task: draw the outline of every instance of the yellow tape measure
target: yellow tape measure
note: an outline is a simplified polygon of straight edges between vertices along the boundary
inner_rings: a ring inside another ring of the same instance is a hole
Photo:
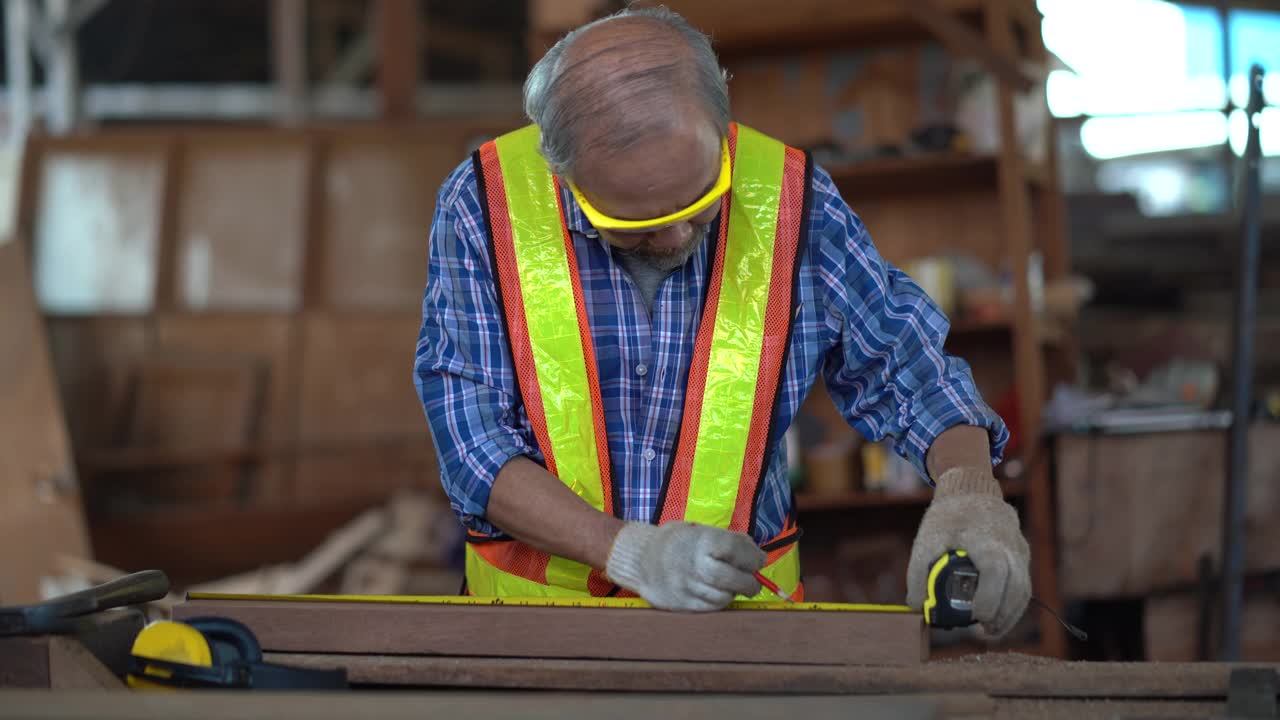
[[[186,595],[188,600],[296,602],[302,601],[391,604],[432,604],[478,606],[556,607],[574,608],[651,608],[646,601],[636,598],[594,597],[567,598],[447,596],[343,595],[309,594],[247,594],[191,592]],[[775,610],[841,612],[910,613],[914,611],[904,605],[886,605],[806,602],[790,603],[779,601],[735,601],[727,607],[731,610]]]

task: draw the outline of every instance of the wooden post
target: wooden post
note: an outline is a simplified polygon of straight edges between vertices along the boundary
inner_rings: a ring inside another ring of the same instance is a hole
[[[183,293],[178,252],[178,218],[184,170],[184,146],[176,136],[166,142],[161,190],[161,211],[157,240],[156,282],[153,314],[176,312],[181,304],[180,297]]]
[[[22,145],[30,128],[32,115],[30,35],[31,20],[29,0],[5,0],[7,78],[8,88],[10,142],[15,148]]]
[[[46,96],[48,124],[50,131],[55,134],[71,133],[79,124],[81,118],[80,85],[75,30],[71,13],[71,0],[45,0],[47,26],[50,30],[50,51],[47,68],[47,91]]]
[[[420,49],[421,19],[414,0],[377,0],[376,13],[376,27],[378,62],[377,81],[383,119],[402,120],[416,116],[416,93],[420,80]]]
[[[305,32],[306,8],[303,0],[272,0],[272,23],[273,67],[275,78],[277,115],[281,123],[287,125],[297,125],[305,120],[307,113],[307,92]]]
[[[1036,316],[1030,295],[1028,272],[1030,253],[1034,247],[1030,190],[1022,151],[1018,144],[1013,91],[1007,83],[998,79],[998,108],[1001,141],[998,157],[998,181],[1005,249],[1009,257],[1014,289],[1013,314],[1013,348],[1021,427],[1028,472],[1028,508],[1032,557],[1033,588],[1039,599],[1055,609],[1060,607],[1057,584],[1052,501],[1047,464],[1034,459],[1041,456],[1041,410],[1046,397],[1044,371]],[[988,0],[985,9],[985,28],[988,40],[998,52],[1014,56],[1017,50],[1006,0]],[[1039,619],[1043,653],[1062,658],[1066,653],[1065,633],[1046,612]]]
[[[308,142],[306,199],[303,206],[303,235],[302,246],[303,270],[298,303],[291,314],[290,321],[286,382],[286,405],[288,416],[287,438],[292,447],[301,447],[304,442],[302,434],[303,402],[303,382],[305,370],[305,351],[311,316],[327,306],[327,237],[324,226],[325,199],[324,184],[329,154],[327,136],[314,132]],[[300,475],[300,456],[294,452],[285,460],[283,488],[284,497],[291,499],[300,499],[298,494],[305,486]]]

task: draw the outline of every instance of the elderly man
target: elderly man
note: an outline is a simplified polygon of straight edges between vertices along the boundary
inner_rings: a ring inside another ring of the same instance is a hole
[[[929,567],[949,549],[967,549],[981,575],[973,614],[994,637],[1009,631],[1030,601],[1029,549],[993,475],[1008,430],[980,397],[965,362],[942,351],[948,321],[915,283],[880,257],[863,225],[810,156],[731,120],[726,80],[707,38],[669,10],[628,10],[571,31],[536,64],[525,85],[525,107],[532,124],[488,142],[449,176],[438,194],[415,370],[417,388],[438,451],[444,485],[467,532],[466,592],[487,596],[639,596],[658,608],[695,611],[722,609],[736,597],[765,597],[757,574],[802,597],[798,535],[782,437],[819,374],[849,423],[870,439],[888,438],[936,489],[915,541],[908,570],[907,602],[921,608]]]

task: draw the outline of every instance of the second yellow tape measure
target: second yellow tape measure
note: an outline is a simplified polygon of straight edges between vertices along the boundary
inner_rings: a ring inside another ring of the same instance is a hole
[[[410,596],[298,594],[240,594],[192,592],[187,594],[187,600],[252,601],[295,602],[301,601],[392,604],[434,604],[451,605],[585,608],[651,608],[646,601],[636,598],[591,597],[573,598],[539,598],[456,596]],[[805,602],[789,603],[778,601],[735,601],[728,606],[729,610],[770,610],[848,612],[913,613],[906,605],[890,605]]]

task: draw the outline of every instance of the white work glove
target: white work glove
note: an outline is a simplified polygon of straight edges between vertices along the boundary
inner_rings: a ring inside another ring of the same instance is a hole
[[[660,609],[688,611],[710,611],[724,609],[738,594],[750,597],[760,592],[761,586],[752,574],[764,567],[766,555],[749,536],[710,526],[678,521],[658,525],[636,522],[626,524],[617,535],[607,563],[606,573],[614,582],[637,594],[651,605]]]
[[[930,569],[940,556],[952,549],[966,550],[979,574],[978,587],[973,602],[973,615],[990,639],[997,639],[1008,633],[1025,612],[1031,595],[1029,547],[1021,531],[1016,510],[1003,499],[999,484],[988,468],[952,468],[937,478],[933,499],[919,527],[908,566],[908,606],[921,611],[926,595]]]

